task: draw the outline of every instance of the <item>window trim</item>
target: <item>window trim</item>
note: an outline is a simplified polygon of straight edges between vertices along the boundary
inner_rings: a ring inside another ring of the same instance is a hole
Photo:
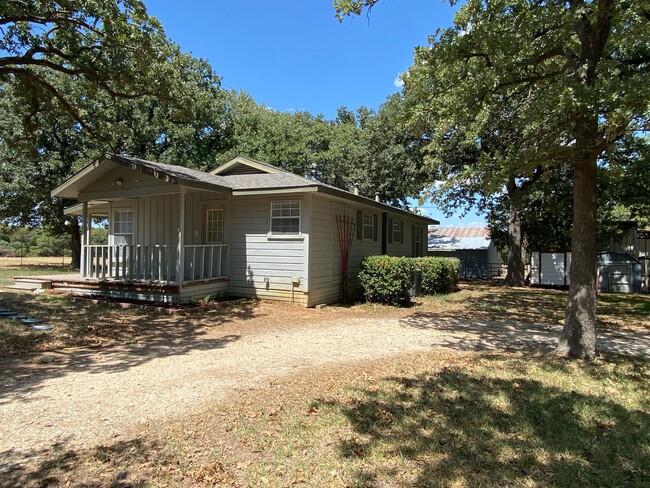
[[[225,240],[225,225],[224,208],[207,208],[205,211],[205,233],[204,238],[205,244],[222,244]],[[209,216],[211,212],[216,212],[220,213],[221,219],[221,231],[220,229],[221,236],[221,240],[210,240],[209,237],[210,232],[209,229]]]
[[[269,200],[269,224],[267,236],[269,240],[303,240],[304,236],[302,232],[303,220],[303,203],[301,198],[284,198],[280,199],[273,199]],[[298,218],[298,232],[296,233],[285,234],[279,233],[273,233],[273,218]],[[273,208],[274,204],[286,203],[287,202],[296,202],[298,205],[298,216],[288,216],[290,217],[283,216],[273,217]]]
[[[112,246],[123,245],[135,245],[135,236],[136,232],[135,225],[135,212],[134,208],[130,207],[120,207],[112,209],[111,220],[111,229],[109,241]],[[130,222],[131,224],[131,232],[127,233],[123,232],[116,232],[116,224],[118,223],[116,215],[119,213],[129,213],[131,216]],[[115,238],[119,236],[131,236],[131,244],[116,244]]]
[[[404,226],[402,220],[395,219],[391,219],[391,227],[390,231],[391,235],[391,243],[402,244],[404,241],[404,231],[403,233]]]
[[[376,214],[370,211],[362,210],[361,213],[362,220],[361,224],[362,224],[361,236],[362,240],[374,240],[377,232],[376,225]],[[366,228],[370,229],[370,238],[366,234]],[[366,217],[369,217],[370,224],[366,224]]]

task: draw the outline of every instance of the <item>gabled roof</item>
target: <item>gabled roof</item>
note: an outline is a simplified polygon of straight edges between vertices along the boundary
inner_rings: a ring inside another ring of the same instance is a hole
[[[180,166],[154,162],[146,160],[107,153],[86,166],[51,192],[52,197],[77,199],[80,191],[91,182],[120,166],[124,166],[136,171],[152,176],[168,183],[183,185],[199,189],[216,190],[230,190],[222,177]]]
[[[242,156],[238,156],[230,161],[219,166],[210,172],[212,174],[221,176],[231,187],[234,195],[257,192],[271,191],[275,192],[290,191],[316,191],[364,204],[391,210],[423,221],[429,224],[439,224],[436,220],[385,204],[341,189],[321,182],[300,176],[273,165]]]
[[[436,220],[401,209],[313,180],[286,171],[266,163],[239,156],[220,166],[208,173],[180,166],[154,162],[136,158],[108,153],[85,167],[51,192],[53,197],[69,198],[76,199],[83,188],[93,181],[120,165],[152,176],[169,183],[183,185],[194,188],[208,190],[227,191],[235,195],[270,193],[283,193],[303,191],[317,191],[336,197],[395,212],[421,221],[428,224],[439,224]]]
[[[487,227],[437,227],[429,231],[428,236],[428,249],[431,251],[446,251],[469,250],[487,250],[491,242],[489,230]]]
[[[242,156],[238,156],[227,162],[222,164],[208,173],[215,175],[227,176],[242,174],[258,174],[287,172],[280,168],[264,162]]]

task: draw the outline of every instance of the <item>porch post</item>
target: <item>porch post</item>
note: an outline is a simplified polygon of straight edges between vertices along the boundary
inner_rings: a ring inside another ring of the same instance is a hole
[[[184,277],[185,254],[184,239],[185,215],[185,204],[186,196],[184,188],[181,188],[181,192],[179,194],[179,204],[178,227],[178,240],[177,255],[178,257],[176,265],[176,274],[179,291],[181,290]]]
[[[80,265],[80,277],[85,278],[87,274],[87,250],[86,246],[89,242],[88,235],[89,237],[88,224],[88,202],[84,201],[82,204],[82,229],[81,242]]]

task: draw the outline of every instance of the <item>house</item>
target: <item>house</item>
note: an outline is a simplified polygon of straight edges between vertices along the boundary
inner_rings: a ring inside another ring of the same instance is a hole
[[[82,216],[82,263],[78,277],[52,278],[50,286],[76,293],[165,302],[182,302],[211,295],[223,295],[292,301],[308,307],[342,300],[342,243],[348,233],[350,288],[359,291],[358,273],[361,260],[366,256],[378,254],[420,256],[426,253],[425,230],[436,221],[328,185],[293,174],[259,161],[238,157],[207,173],[182,167],[106,153],[52,191],[52,196],[77,200],[81,203],[67,210],[68,214]],[[93,218],[109,219],[109,242],[105,245],[90,245],[90,224]]]
[[[459,274],[462,279],[488,279],[501,274],[502,261],[499,253],[492,241],[488,227],[469,226],[467,227],[439,227],[431,228],[428,233],[428,256],[456,257],[460,260]]]

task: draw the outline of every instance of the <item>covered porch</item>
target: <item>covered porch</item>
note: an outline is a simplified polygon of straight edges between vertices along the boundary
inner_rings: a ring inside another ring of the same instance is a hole
[[[80,273],[75,277],[55,277],[52,287],[105,295],[169,302],[226,292],[229,272],[229,247],[227,225],[230,190],[213,182],[201,181],[218,177],[179,167],[164,165],[111,155],[92,164],[52,192],[53,196],[78,199],[81,203],[66,209],[66,214],[81,218],[81,250]],[[108,242],[92,242],[93,220],[106,222]]]

